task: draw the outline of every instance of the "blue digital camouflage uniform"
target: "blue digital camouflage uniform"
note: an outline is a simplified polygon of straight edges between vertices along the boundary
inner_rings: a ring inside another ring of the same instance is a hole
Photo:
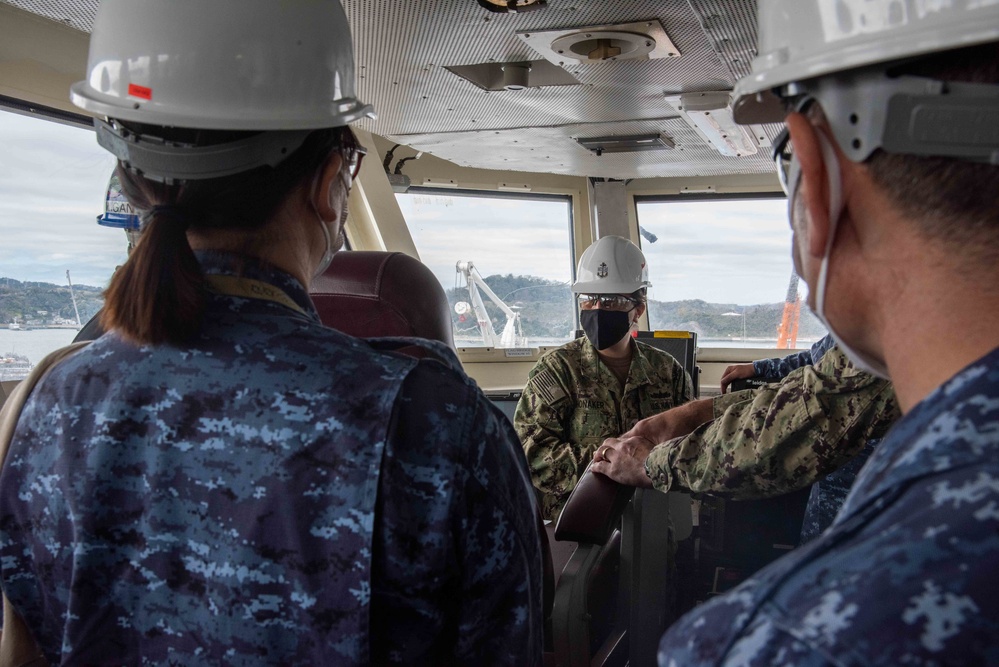
[[[772,378],[784,378],[794,370],[803,366],[816,364],[821,358],[835,343],[833,338],[827,334],[812,345],[809,350],[799,352],[783,357],[753,361],[754,371],[757,376]]]
[[[856,456],[839,468],[813,484],[809,496],[803,517],[799,544],[803,544],[815,538],[830,526],[842,507],[859,473],[880,442],[879,437],[868,440]]]
[[[531,485],[522,453],[510,426],[467,377],[438,360],[408,358],[321,326],[305,290],[291,276],[251,263],[242,275],[281,288],[304,312],[270,301],[212,294],[201,335],[188,346],[133,346],[111,332],[53,370],[25,407],[3,472],[0,502],[0,559],[3,587],[53,664],[173,664],[178,665],[537,664],[542,650],[540,547]],[[237,274],[233,256],[209,255],[201,258],[207,273]]]
[[[640,420],[688,402],[693,396],[692,382],[682,366],[671,355],[641,343],[632,342],[633,356],[623,392],[616,377],[601,361],[597,351],[587,338],[582,337],[545,354],[530,372],[529,380],[518,403],[514,422],[526,454],[545,518],[555,520],[590,461],[596,448],[607,438],[617,436],[631,428]]]
[[[819,537],[762,570],[734,590],[704,604],[677,622],[662,638],[658,663],[664,667],[796,665],[999,665],[999,449],[999,347],[932,392],[894,427],[869,459],[832,527]]]

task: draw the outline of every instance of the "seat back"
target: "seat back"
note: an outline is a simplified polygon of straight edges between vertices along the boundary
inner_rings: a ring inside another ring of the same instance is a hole
[[[431,271],[419,261],[400,252],[348,251],[337,253],[327,270],[312,282],[310,294],[324,324],[348,334],[361,337],[402,336],[424,338],[442,342],[454,349],[450,310],[444,290]]]
[[[443,289],[431,271],[419,261],[400,252],[360,251],[338,252],[324,274],[314,280],[310,288],[310,295],[324,324],[350,335],[369,338],[395,336],[423,338],[441,342],[455,349],[449,303]],[[551,553],[547,539],[541,539],[544,582],[544,612],[546,619],[550,616],[554,595],[554,576]],[[399,352],[422,356],[416,348],[400,348]],[[539,531],[544,538],[544,526],[539,512],[538,517]]]

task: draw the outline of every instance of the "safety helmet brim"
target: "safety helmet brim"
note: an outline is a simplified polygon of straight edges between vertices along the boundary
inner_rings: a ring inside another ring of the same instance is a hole
[[[592,281],[585,282],[577,282],[572,285],[572,292],[575,294],[621,294],[625,295],[633,293],[639,289],[651,286],[651,282],[647,281],[643,281],[635,283],[622,282]]]
[[[227,109],[214,111],[204,108],[179,109],[175,106],[164,111],[152,104],[136,102],[130,108],[122,106],[120,98],[99,93],[89,86],[84,80],[71,86],[70,93],[72,103],[96,116],[168,127],[187,127],[210,130],[264,131],[277,129],[288,130],[317,129],[347,125],[365,118],[377,119],[377,115],[372,106],[361,102],[355,98],[340,100],[329,104],[328,111],[318,113],[312,108],[296,115],[292,109],[286,110],[278,121],[273,115],[262,113],[255,114],[253,109],[247,109],[236,119]]]

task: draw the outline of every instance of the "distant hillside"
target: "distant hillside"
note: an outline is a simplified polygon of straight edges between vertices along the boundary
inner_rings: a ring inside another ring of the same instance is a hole
[[[525,335],[530,338],[561,337],[574,328],[575,303],[569,285],[532,276],[515,276],[509,274],[488,276],[484,280],[506,304],[519,311]],[[718,304],[697,300],[667,302],[649,301],[650,318],[663,329],[696,331],[699,336],[713,338],[741,338],[743,334],[743,307],[735,304]],[[745,334],[747,338],[775,339],[784,307],[783,302],[745,306]],[[457,315],[453,308],[456,302],[469,300],[467,288],[461,287],[446,291],[452,310],[452,319],[458,332],[475,333],[478,325],[474,314]],[[820,323],[803,306],[799,327],[799,338],[809,339],[820,337],[825,333]],[[486,306],[498,334],[507,320],[500,309],[484,298]]]
[[[575,327],[575,301],[568,284],[537,277],[507,274],[489,276],[484,280],[504,302],[519,312],[525,335],[530,338],[562,338]],[[0,278],[0,327],[14,321],[27,326],[53,325],[75,320],[69,289],[65,286]],[[743,334],[743,307],[735,304],[716,304],[696,299],[672,302],[649,301],[651,321],[661,323],[658,328],[696,331],[699,336],[711,338],[741,338]],[[745,307],[745,333],[748,338],[774,338],[785,305],[779,302]],[[446,289],[453,323],[458,334],[477,335],[478,328],[475,313],[457,314],[453,308],[458,301],[469,302],[467,287]],[[81,321],[86,322],[103,306],[102,288],[74,284]],[[816,319],[803,307],[799,331],[799,338],[810,339],[823,335],[824,331]],[[507,318],[500,309],[484,298],[497,334],[502,331]]]
[[[29,326],[39,326],[59,324],[76,321],[72,300],[68,286],[37,282],[23,282],[8,278],[0,278],[0,326],[6,326],[10,321]],[[102,288],[83,285],[73,285],[81,322],[86,323],[103,305]]]
[[[649,301],[650,317],[655,322],[664,322],[663,328],[694,331],[700,336],[712,338],[742,337],[743,333],[743,306],[732,304],[716,304],[696,299],[672,302]],[[745,306],[745,333],[747,338],[776,338],[784,307],[783,302]],[[803,304],[799,324],[798,338],[811,339],[825,335],[825,329]]]

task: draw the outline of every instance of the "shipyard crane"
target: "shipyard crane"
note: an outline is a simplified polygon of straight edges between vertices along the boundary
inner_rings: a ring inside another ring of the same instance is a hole
[[[485,282],[471,261],[457,261],[456,269],[463,277],[467,286],[471,306],[475,313],[480,331],[484,342],[487,346],[509,348],[526,346],[526,339],[523,335],[519,313],[502,301]],[[507,319],[501,335],[497,336],[494,327],[483,300],[482,294],[489,298],[493,303],[503,311]]]
[[[799,276],[792,270],[790,282],[787,293],[781,322],[778,328],[778,334],[777,349],[787,349],[796,347],[797,338],[801,309],[801,300],[798,290]]]

